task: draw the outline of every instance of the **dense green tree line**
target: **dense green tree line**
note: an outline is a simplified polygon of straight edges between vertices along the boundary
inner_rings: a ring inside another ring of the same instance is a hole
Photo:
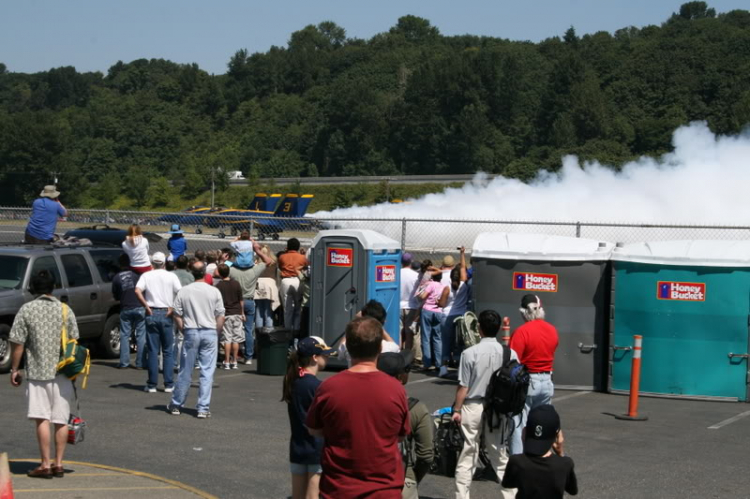
[[[465,173],[485,171],[528,180],[541,168],[556,170],[563,155],[571,153],[615,165],[639,155],[656,155],[669,150],[673,129],[694,120],[706,120],[716,133],[738,133],[750,120],[750,12],[738,10],[719,14],[702,2],[689,2],[661,25],[578,36],[574,29],[537,43],[473,36],[444,36],[425,19],[405,15],[390,30],[367,40],[348,38],[344,29],[329,21],[292,33],[287,46],[253,54],[241,49],[230,58],[226,75],[209,75],[197,66],[152,59],[114,64],[105,75],[62,67],[35,74],[14,73],[0,63],[0,205],[24,205],[56,177],[69,205],[108,206],[121,194],[138,206],[164,206],[170,188],[189,200],[207,189],[213,169],[222,188],[227,187],[221,171],[242,170],[252,183],[268,177]]]

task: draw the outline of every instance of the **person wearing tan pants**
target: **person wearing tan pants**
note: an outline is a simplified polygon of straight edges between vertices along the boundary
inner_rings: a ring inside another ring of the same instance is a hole
[[[502,481],[509,457],[507,446],[511,430],[511,424],[501,424],[500,427],[491,431],[483,417],[484,407],[484,397],[492,375],[503,364],[503,345],[497,341],[496,337],[501,325],[501,317],[495,311],[485,310],[479,314],[479,331],[482,338],[478,344],[467,349],[461,354],[459,370],[459,383],[453,408],[453,421],[460,423],[464,440],[464,446],[459,456],[455,476],[456,484],[455,495],[456,499],[469,499],[472,478],[477,465],[482,437],[484,435],[484,447],[500,481]],[[505,489],[501,487],[502,497],[508,499],[515,498],[516,489]],[[511,350],[511,358],[517,360],[517,355]]]

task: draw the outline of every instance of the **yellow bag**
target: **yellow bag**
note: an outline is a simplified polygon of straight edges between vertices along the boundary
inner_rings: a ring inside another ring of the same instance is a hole
[[[83,374],[82,388],[85,389],[87,385],[87,381],[90,370],[90,354],[88,349],[78,344],[77,340],[68,338],[67,331],[68,305],[61,304],[63,316],[61,340],[61,355],[60,360],[57,366],[57,372],[64,375],[68,378],[73,381],[80,375]]]

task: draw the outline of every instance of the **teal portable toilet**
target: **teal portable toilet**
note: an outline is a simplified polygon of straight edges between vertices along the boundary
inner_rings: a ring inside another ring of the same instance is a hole
[[[472,251],[474,309],[477,313],[487,309],[495,310],[502,316],[510,317],[512,331],[523,323],[519,312],[522,296],[533,293],[541,298],[546,314],[546,320],[557,328],[560,342],[554,360],[554,382],[556,388],[605,391],[607,387],[609,307],[610,277],[609,260],[614,244],[595,240],[539,234],[497,233],[481,233],[475,240]]]
[[[399,324],[401,248],[400,243],[372,230],[323,230],[313,239],[311,250],[310,327],[310,335],[322,337],[328,345],[336,347],[344,332],[346,326],[369,300],[378,300],[384,307],[387,314],[385,329],[395,341],[399,343]],[[332,365],[337,362],[332,358]]]
[[[640,393],[674,397],[711,398],[740,401],[748,401],[747,363],[750,317],[750,241],[665,241],[619,245],[613,252],[613,284],[610,336],[610,366],[609,387],[612,392],[628,392],[630,383],[633,335],[640,334],[643,338],[640,385]]]

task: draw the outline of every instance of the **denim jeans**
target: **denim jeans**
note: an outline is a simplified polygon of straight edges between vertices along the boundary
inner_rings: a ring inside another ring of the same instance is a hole
[[[434,361],[435,367],[440,367],[442,359],[442,344],[441,325],[444,319],[444,313],[422,310],[421,317],[421,325],[422,335],[421,339],[422,353],[422,361],[425,368],[431,367]]]
[[[192,372],[197,359],[200,367],[198,399],[196,409],[200,412],[208,412],[210,407],[213,379],[217,361],[218,351],[218,335],[216,329],[184,329],[184,341],[180,361],[178,378],[171,402],[172,405],[182,407],[185,403],[192,379]]]
[[[256,316],[255,323],[256,329],[269,328],[273,328],[273,319],[272,300],[268,299],[256,299],[255,301],[256,311],[255,309]]]
[[[144,307],[128,309],[120,311],[120,367],[126,367],[130,365],[130,343],[131,335],[135,334],[137,349],[135,364],[137,368],[143,368],[147,358],[146,348],[145,309]]]
[[[146,316],[145,321],[147,334],[148,352],[148,379],[147,383],[148,387],[156,387],[158,383],[159,359],[159,352],[163,357],[163,369],[164,387],[173,387],[174,351],[174,343],[173,320],[171,316],[167,318],[167,310],[153,310],[151,316]]]
[[[244,326],[245,328],[245,349],[244,356],[246,360],[253,358],[254,348],[254,337],[253,333],[255,324],[255,301],[251,299],[244,299],[244,311],[246,318]]]
[[[551,404],[551,400],[554,394],[554,386],[550,374],[532,373],[530,376],[530,382],[527,394],[526,403],[523,412],[513,418],[514,427],[510,442],[510,454],[523,454],[522,431],[526,424],[529,411],[535,407],[548,404]]]
[[[461,315],[450,315],[445,318],[441,326],[442,342],[442,359],[443,365],[447,365],[451,359],[452,356],[457,361],[460,357],[462,341],[456,341],[456,330],[454,321]]]

